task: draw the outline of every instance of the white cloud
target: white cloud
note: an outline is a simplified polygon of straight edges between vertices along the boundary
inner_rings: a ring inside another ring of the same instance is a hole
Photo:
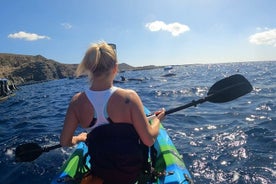
[[[276,29],[271,29],[269,30],[268,30],[254,34],[249,37],[249,42],[254,44],[261,45],[271,45],[275,47],[276,47]]]
[[[8,35],[8,38],[17,39],[22,39],[28,41],[35,41],[41,39],[50,39],[50,37],[42,35],[40,35],[33,33],[29,33],[22,31],[19,32],[11,34]]]
[[[66,29],[71,29],[73,26],[69,23],[61,23],[61,27],[62,26]]]
[[[178,23],[178,22],[167,24],[162,21],[156,21],[148,23],[145,25],[150,31],[154,32],[159,31],[166,31],[170,32],[173,36],[179,36],[181,34],[190,30],[190,28],[186,25]]]

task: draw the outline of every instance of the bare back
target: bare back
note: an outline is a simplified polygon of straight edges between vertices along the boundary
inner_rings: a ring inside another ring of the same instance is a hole
[[[136,108],[134,102],[136,101],[137,95],[134,91],[118,88],[112,95],[109,100],[107,104],[107,112],[109,116],[114,123],[128,123],[133,124],[133,121],[131,113]],[[88,99],[84,92],[76,95],[73,104],[75,114],[81,127],[85,128],[89,127],[90,124],[94,116],[94,108],[93,106]],[[136,113],[138,113],[137,110]]]

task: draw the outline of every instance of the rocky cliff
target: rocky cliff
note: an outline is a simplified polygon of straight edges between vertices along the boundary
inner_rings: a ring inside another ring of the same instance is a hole
[[[44,57],[40,55],[33,56],[29,55],[7,54],[0,54],[0,78],[6,78],[10,80],[15,84],[21,84],[33,82],[44,81],[63,78],[70,77],[74,76],[76,68],[77,68],[77,64],[63,64],[53,60]],[[124,63],[119,65],[119,70],[123,71],[124,70],[133,70],[136,68]]]
[[[44,57],[40,55],[33,56],[29,55],[5,54],[0,54],[0,78],[7,78],[12,81],[16,84],[20,84],[24,83],[49,80],[65,78],[66,77],[73,76],[77,65],[71,64],[62,64],[53,60]]]

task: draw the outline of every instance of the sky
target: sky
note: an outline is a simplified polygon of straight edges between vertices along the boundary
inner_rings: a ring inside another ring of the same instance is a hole
[[[96,0],[0,0],[1,9],[0,14],[0,53],[8,53],[30,55],[41,55],[49,59],[68,64],[76,64],[80,63],[86,51],[91,44],[103,41],[116,44],[119,63],[126,63],[132,66],[195,64],[254,61],[276,61],[276,0],[270,0]]]

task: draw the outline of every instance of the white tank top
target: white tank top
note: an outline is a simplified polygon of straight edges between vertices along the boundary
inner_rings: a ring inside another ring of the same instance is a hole
[[[95,110],[94,117],[98,118],[97,119],[96,123],[92,127],[86,128],[85,129],[88,133],[92,131],[95,128],[102,125],[107,124],[110,122],[107,120],[108,116],[106,107],[108,101],[111,96],[118,88],[114,86],[112,86],[112,87],[106,90],[102,91],[93,91],[89,89],[85,90],[85,93],[88,98],[90,102],[93,106]]]

